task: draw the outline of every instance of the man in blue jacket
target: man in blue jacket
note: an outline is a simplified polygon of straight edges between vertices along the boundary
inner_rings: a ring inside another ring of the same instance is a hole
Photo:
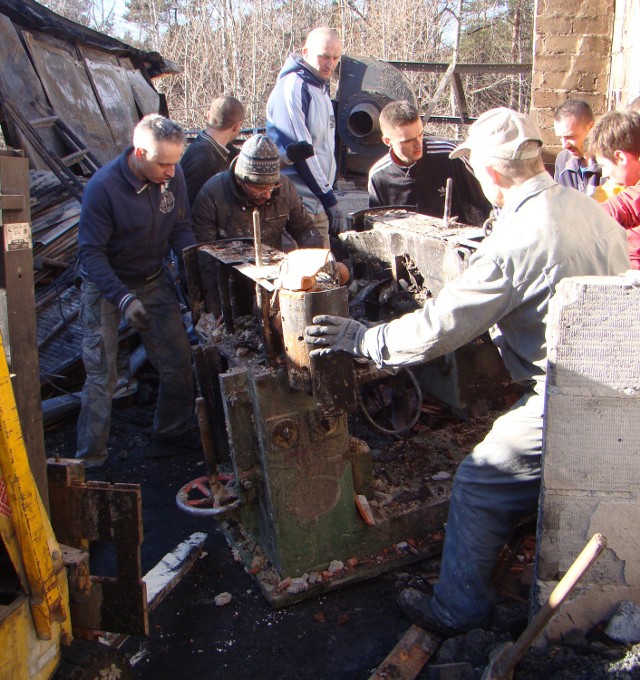
[[[82,351],[87,378],[83,389],[81,412],[79,417],[76,455],[89,467],[101,466],[108,458],[107,444],[111,417],[111,404],[117,381],[118,330],[122,314],[130,326],[140,333],[148,357],[159,373],[160,385],[153,429],[158,438],[169,439],[179,436],[192,427],[194,403],[190,345],[182,321],[177,298],[169,287],[163,269],[163,259],[170,247],[180,257],[184,248],[194,244],[186,187],[179,161],[184,148],[184,133],[179,125],[157,114],[143,117],[134,130],[133,145],[95,174],[85,189],[79,226],[79,255],[82,277],[81,316],[85,329]]]
[[[281,153],[285,152],[288,146],[295,142],[306,141],[313,145],[316,154],[287,166],[282,171],[294,184],[323,239],[325,247],[329,246],[328,232],[338,233],[342,226],[342,217],[333,188],[336,171],[335,148],[335,115],[329,91],[329,81],[337,66],[341,55],[341,42],[336,32],[326,27],[319,27],[310,32],[301,53],[290,55],[279,74],[277,83],[269,98],[267,105],[267,135],[277,143]]]

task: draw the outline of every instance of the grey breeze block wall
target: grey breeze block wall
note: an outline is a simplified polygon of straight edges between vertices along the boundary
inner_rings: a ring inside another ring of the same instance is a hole
[[[536,567],[534,606],[540,606],[594,533],[601,532],[608,540],[607,548],[546,629],[546,640],[552,642],[561,640],[571,631],[585,633],[598,622],[610,618],[620,601],[631,600],[640,606],[640,275],[631,273],[620,277],[582,277],[566,279],[560,283],[550,311],[549,328],[549,371],[546,395],[543,472]]]

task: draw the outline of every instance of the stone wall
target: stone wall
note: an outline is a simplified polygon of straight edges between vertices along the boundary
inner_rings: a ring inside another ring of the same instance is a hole
[[[628,600],[640,605],[640,533],[637,526],[640,513],[640,466],[638,462],[640,435],[640,362],[635,355],[640,334],[640,277],[633,286],[622,278],[586,277],[562,280],[554,299],[549,322],[549,370],[544,434],[545,446],[538,538],[534,603],[540,606],[594,533],[602,533],[608,540],[607,548],[547,628],[547,641],[560,641],[572,633],[586,633],[600,621],[609,619],[621,601]]]
[[[537,0],[535,9],[532,96],[532,112],[543,133],[545,144],[558,149],[558,141],[553,130],[553,114],[556,108],[569,97],[576,96],[588,101],[597,116],[608,110],[610,60],[614,20],[615,0]],[[637,0],[621,0],[625,2],[637,2]]]

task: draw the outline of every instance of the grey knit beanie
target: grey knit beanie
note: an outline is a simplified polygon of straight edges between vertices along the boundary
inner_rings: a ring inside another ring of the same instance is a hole
[[[280,161],[278,148],[269,138],[261,134],[257,134],[245,141],[235,164],[235,174],[238,179],[251,183],[260,184],[277,184],[280,180]]]

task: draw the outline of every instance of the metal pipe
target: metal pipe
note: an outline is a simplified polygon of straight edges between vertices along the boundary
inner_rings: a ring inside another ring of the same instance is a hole
[[[44,426],[60,419],[65,416],[80,410],[81,402],[81,391],[70,393],[47,399],[42,401],[42,414]],[[142,368],[147,359],[146,352],[143,345],[139,345],[130,355],[129,366],[129,372],[132,377]]]
[[[443,221],[445,227],[448,227],[451,219],[451,207],[452,197],[453,183],[453,179],[449,177],[446,181],[445,203],[444,210]]]

